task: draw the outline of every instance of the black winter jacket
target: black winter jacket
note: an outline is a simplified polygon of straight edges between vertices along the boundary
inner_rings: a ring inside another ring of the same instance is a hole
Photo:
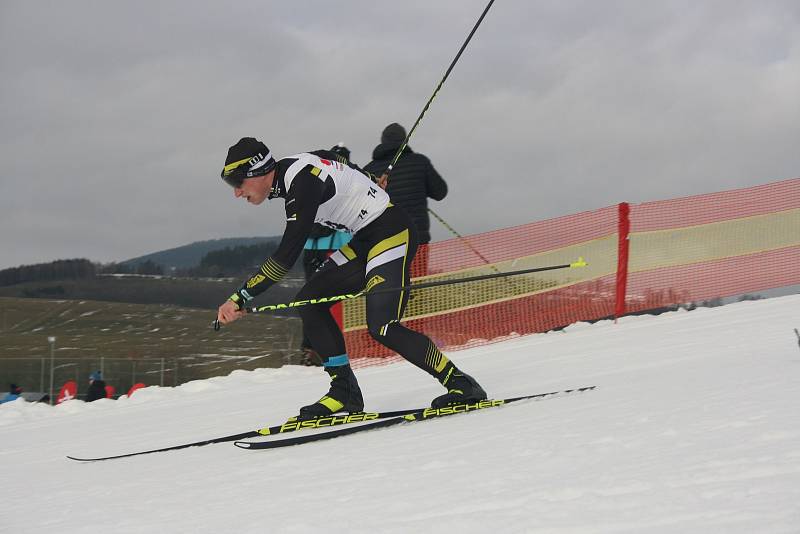
[[[99,399],[106,398],[107,393],[105,389],[106,385],[103,380],[95,380],[91,382],[87,391],[87,395],[85,401],[90,402],[95,401]]]
[[[412,151],[410,147],[406,147],[392,171],[389,177],[387,191],[393,204],[400,206],[410,215],[418,230],[420,244],[428,243],[431,239],[430,232],[430,224],[427,206],[427,197],[439,201],[444,199],[448,191],[447,184],[437,172],[427,157]],[[363,169],[379,178],[386,170],[400,145],[391,146],[381,143],[373,150],[373,160]]]

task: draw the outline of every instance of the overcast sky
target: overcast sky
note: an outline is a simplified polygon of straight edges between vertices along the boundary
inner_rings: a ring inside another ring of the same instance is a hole
[[[346,143],[356,163],[367,164],[384,126],[397,120],[409,130],[486,4],[485,0],[397,1],[167,1],[149,2],[1,0],[0,17],[0,268],[66,258],[117,261],[203,239],[282,234],[282,201],[254,207],[233,198],[232,190],[218,179],[228,147],[244,136],[256,136],[280,156]],[[428,156],[450,185],[449,197],[430,206],[464,235],[627,202],[640,202],[748,186],[800,176],[800,1],[557,1],[497,0],[412,138],[411,148]],[[440,224],[432,220],[434,240],[451,237]]]

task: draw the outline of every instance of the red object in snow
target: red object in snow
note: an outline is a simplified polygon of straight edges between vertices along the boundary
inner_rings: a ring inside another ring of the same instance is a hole
[[[56,404],[59,404],[65,401],[70,400],[76,398],[77,392],[77,384],[74,380],[70,380],[65,383],[60,390],[57,399]]]
[[[106,394],[106,398],[113,398],[114,392],[115,394],[115,387],[110,385],[106,385],[105,388]]]
[[[127,394],[129,398],[136,390],[146,387],[147,386],[143,383],[135,383],[130,389]]]

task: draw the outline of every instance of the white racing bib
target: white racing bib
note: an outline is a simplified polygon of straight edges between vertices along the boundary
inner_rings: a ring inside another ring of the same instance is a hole
[[[333,160],[325,159],[309,153],[301,153],[288,157],[296,160],[287,170],[284,176],[284,182],[287,192],[291,187],[292,181],[301,170],[310,164],[313,168],[312,173],[325,184],[332,179],[335,189],[334,195],[320,205],[315,218],[315,222],[334,229],[354,234],[381,215],[388,205],[390,200],[388,194],[364,174],[346,165]]]

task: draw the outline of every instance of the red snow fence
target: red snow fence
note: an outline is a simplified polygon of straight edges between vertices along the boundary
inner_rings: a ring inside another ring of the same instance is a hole
[[[444,349],[462,348],[487,344],[515,336],[547,331],[579,321],[588,321],[800,284],[800,177],[754,187],[638,204],[628,203],[421,246],[412,266],[412,284],[455,279],[571,263],[583,257],[589,265],[585,266],[441,286],[412,291],[403,321],[408,327],[425,333]],[[381,362],[397,355],[371,339],[366,329],[364,298],[345,302],[343,322],[348,351],[352,358],[365,358],[359,365]]]

